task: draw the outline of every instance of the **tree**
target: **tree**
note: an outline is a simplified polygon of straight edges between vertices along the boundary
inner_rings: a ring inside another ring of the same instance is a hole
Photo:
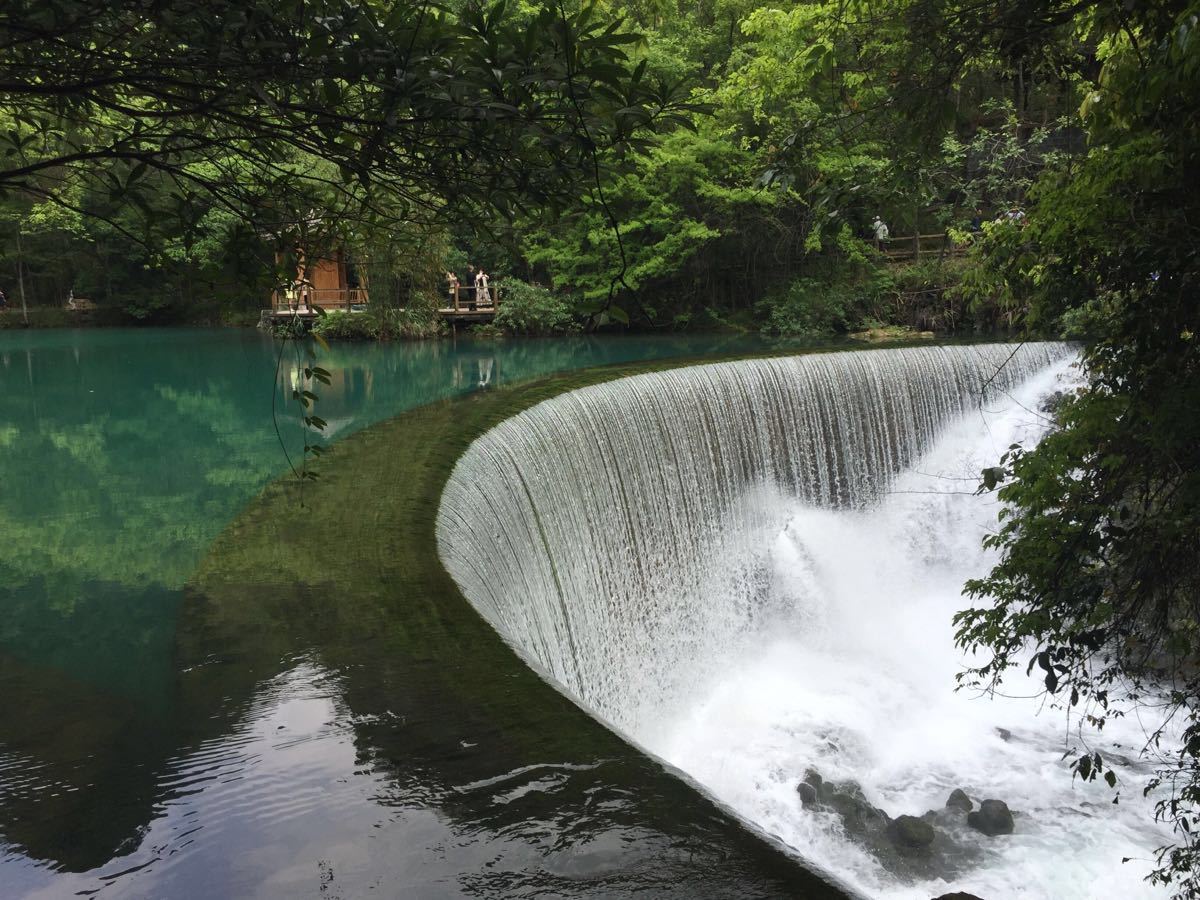
[[[1200,5],[1134,6],[992,3],[991,36],[1004,48],[1026,48],[1068,34],[1102,63],[1081,108],[1090,139],[1086,155],[1045,172],[1029,193],[1028,226],[994,227],[982,246],[982,265],[1028,309],[1028,322],[1039,334],[1058,330],[1085,336],[1086,385],[1057,410],[1058,427],[1033,450],[1015,446],[984,480],[1006,503],[999,530],[986,541],[1002,555],[991,574],[966,586],[978,604],[957,616],[959,643],[982,653],[984,661],[964,677],[968,683],[996,687],[1015,664],[1039,668],[1047,691],[1067,709],[1098,729],[1110,717],[1141,710],[1158,722],[1146,744],[1161,766],[1152,786],[1166,789],[1157,811],[1176,828],[1177,844],[1161,849],[1154,879],[1193,897],[1200,891],[1200,500],[1200,355],[1197,351],[1200,279],[1195,251],[1200,234],[1200,43],[1194,37]],[[1074,760],[1074,772],[1086,780],[1117,781],[1099,753],[1082,752]],[[1018,15],[1031,25],[1017,30]]]
[[[636,39],[585,6],[574,11],[550,4],[528,12],[469,4],[457,10],[435,3],[379,4],[365,0],[15,0],[0,10],[0,177],[0,191],[18,191],[76,209],[69,197],[81,182],[145,210],[148,230],[168,212],[187,224],[200,220],[212,204],[256,221],[287,204],[298,184],[314,180],[347,197],[346,214],[354,208],[399,221],[434,221],[450,208],[511,211],[535,205],[555,205],[574,194],[578,171],[608,149],[636,145],[644,128],[676,114],[672,88],[651,82],[626,63],[623,48]],[[305,158],[328,161],[329,173],[295,169]],[[153,172],[166,178],[167,190],[150,184]]]

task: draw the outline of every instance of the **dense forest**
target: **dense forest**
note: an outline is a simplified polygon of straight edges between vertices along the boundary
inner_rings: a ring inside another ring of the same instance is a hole
[[[434,303],[446,271],[474,262],[514,284],[512,330],[605,326],[754,328],[783,333],[841,331],[887,324],[952,331],[1002,328],[1083,338],[1086,384],[1052,411],[1059,427],[1034,450],[1015,447],[982,478],[1009,503],[993,543],[1002,561],[968,590],[978,603],[958,616],[959,640],[982,660],[963,682],[997,689],[1011,666],[1038,667],[1050,701],[1093,724],[1151,706],[1174,715],[1170,740],[1152,727],[1146,747],[1161,765],[1162,817],[1175,826],[1179,843],[1163,850],[1157,876],[1190,897],[1200,893],[1200,432],[1196,247],[1200,240],[1200,5],[1179,0],[879,0],[875,2],[704,0],[680,5],[644,0],[588,6],[382,4],[325,0],[102,2],[98,0],[13,0],[0,14],[0,286],[10,298],[5,325],[82,295],[116,315],[151,321],[242,321],[286,273],[289,252],[349,247],[369,275],[375,316]],[[1122,787],[1103,759],[1079,746],[1073,771],[1099,793]],[[883,252],[921,234],[949,236],[941,251],[904,264]],[[891,239],[875,245],[874,216],[888,224]]]
[[[518,279],[550,290],[517,290],[509,330],[530,331],[625,323],[639,327],[763,329],[775,333],[819,333],[894,324],[946,332],[1014,328],[1023,312],[988,287],[963,288],[964,250],[1025,205],[1030,188],[1043,171],[1071,165],[1086,149],[1077,111],[1102,52],[1100,32],[1081,44],[1069,27],[1051,48],[1030,48],[1017,58],[984,47],[952,64],[925,34],[942,14],[910,3],[773,5],[704,0],[695,4],[629,3],[592,10],[593,20],[619,25],[620,61],[578,59],[590,98],[599,98],[596,73],[635,75],[647,98],[610,97],[608,136],[592,121],[574,136],[585,142],[551,203],[541,175],[466,172],[451,161],[458,148],[406,167],[377,154],[363,172],[338,148],[330,160],[328,139],[258,134],[249,160],[245,141],[223,140],[211,146],[183,128],[169,160],[148,160],[136,147],[166,134],[158,120],[128,113],[128,96],[98,104],[85,127],[108,132],[123,150],[117,157],[61,162],[93,151],[98,134],[83,142],[17,94],[0,111],[8,156],[41,158],[3,197],[2,287],[12,302],[61,310],[72,294],[111,311],[112,320],[252,322],[300,244],[309,256],[345,247],[359,263],[380,309],[427,305],[445,289],[444,271],[481,263],[500,281]],[[300,102],[309,115],[282,126],[333,132],[319,117],[330,102],[352,103],[353,60],[369,65],[370,41],[355,33],[342,37],[354,50],[308,48],[314,67],[331,61],[343,71]],[[501,122],[469,133],[497,151],[510,144]],[[533,6],[491,11],[518,28],[538,21]],[[479,14],[466,10],[438,12],[443,25]],[[888,224],[890,241],[874,241],[873,217]],[[426,109],[431,116],[463,117],[461,107]],[[904,258],[924,234],[924,251],[916,261]],[[59,160],[45,141],[67,142]],[[281,78],[265,55],[256,65]],[[467,59],[487,48],[465,45]],[[472,90],[495,90],[484,78]]]

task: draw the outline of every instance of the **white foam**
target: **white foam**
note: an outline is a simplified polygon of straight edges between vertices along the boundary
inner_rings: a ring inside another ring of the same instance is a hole
[[[962,786],[974,799],[1003,798],[1016,813],[1016,833],[992,839],[969,831],[960,837],[983,851],[982,861],[953,879],[953,888],[988,897],[1102,898],[1160,897],[1169,893],[1144,882],[1154,848],[1170,840],[1169,832],[1153,824],[1152,801],[1142,798],[1145,765],[1122,766],[1120,805],[1104,785],[1073,782],[1062,756],[1067,746],[1080,746],[1064,712],[1021,697],[985,699],[954,691],[954,677],[966,661],[953,645],[952,615],[966,603],[960,592],[964,579],[986,572],[993,560],[981,549],[981,537],[996,521],[995,499],[970,494],[976,475],[1014,441],[1032,442],[1043,429],[1036,402],[1067,374],[1061,363],[1028,382],[989,411],[969,413],[956,422],[878,505],[868,510],[832,511],[798,505],[769,552],[773,589],[799,612],[788,623],[763,630],[768,643],[726,665],[727,674],[666,725],[650,732],[649,748],[690,774],[741,814],[872,897],[927,898],[952,888],[940,881],[903,884],[842,835],[835,816],[803,810],[796,796],[797,781],[810,765],[827,779],[856,781],[872,802],[896,816],[941,808],[952,789]],[[1089,744],[1099,751],[1133,757],[1146,736],[1134,720],[1111,721],[1102,736],[1088,734]],[[1006,691],[1032,696],[1038,685],[1016,673]]]
[[[979,541],[996,520],[995,499],[974,495],[979,473],[1016,440],[1035,441],[1045,425],[1037,400],[1069,376],[1072,349],[1064,345],[989,345],[836,354],[702,366],[630,378],[557,397],[514,417],[476,441],[457,465],[438,510],[439,553],[467,598],[533,666],[606,724],[683,770],[741,815],[869,896],[926,898],[955,889],[987,897],[1086,898],[1164,896],[1143,881],[1155,848],[1169,840],[1141,792],[1146,766],[1124,765],[1119,806],[1103,785],[1073,783],[1063,757],[1069,738],[1066,714],[1023,698],[976,699],[953,690],[964,661],[954,647],[951,615],[963,606],[962,583],[992,565]],[[952,789],[1006,801],[1017,815],[1015,835],[992,838],[962,829],[977,858],[948,883],[902,881],[843,833],[835,817],[802,809],[795,787],[810,766],[831,780],[853,780],[891,816],[941,808]],[[1089,746],[1133,758],[1145,737],[1133,719],[1114,721]],[[1039,685],[1017,680],[1007,690],[1033,697]]]

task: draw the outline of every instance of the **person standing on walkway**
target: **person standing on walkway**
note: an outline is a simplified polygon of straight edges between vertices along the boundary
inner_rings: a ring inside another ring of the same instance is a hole
[[[486,305],[491,305],[491,299],[489,287],[490,279],[484,270],[480,269],[477,273],[475,278],[476,296],[476,303],[481,306]]]
[[[469,309],[475,309],[477,298],[477,278],[478,272],[476,268],[473,264],[469,264],[465,281],[463,287],[463,293],[465,294]]]
[[[881,250],[890,239],[890,232],[887,225],[881,219],[877,214],[873,219],[872,227],[875,241],[876,249]]]

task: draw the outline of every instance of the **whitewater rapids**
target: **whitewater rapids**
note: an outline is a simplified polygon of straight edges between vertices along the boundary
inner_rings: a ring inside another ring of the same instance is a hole
[[[1039,685],[1014,675],[1001,699],[954,692],[954,676],[967,663],[953,643],[952,614],[963,607],[962,584],[994,562],[980,540],[997,523],[995,498],[974,494],[980,472],[1014,442],[1034,443],[1046,429],[1042,398],[1072,385],[1074,352],[1067,345],[987,346],[854,353],[698,367],[604,384],[543,403],[484,435],[462,458],[443,497],[438,526],[441,557],[469,600],[536,669],[608,725],[687,774],[718,800],[853,891],[874,897],[927,898],[958,889],[987,898],[1130,898],[1167,896],[1145,882],[1156,847],[1171,840],[1141,790],[1150,768],[1134,760],[1147,735],[1135,718],[1111,721],[1101,736],[1079,733],[1062,711],[1031,701]],[[975,799],[1004,799],[1016,816],[1016,833],[992,839],[966,829],[955,833],[970,857],[949,879],[900,877],[843,832],[835,815],[801,807],[796,786],[810,766],[829,780],[858,783],[869,802],[894,816],[941,808],[954,787]],[[1110,759],[1122,759],[1119,805],[1105,785],[1073,783],[1063,753],[1084,741]]]

